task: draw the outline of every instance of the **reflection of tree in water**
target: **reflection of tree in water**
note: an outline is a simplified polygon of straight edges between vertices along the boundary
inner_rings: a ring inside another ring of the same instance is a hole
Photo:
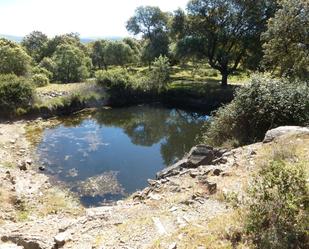
[[[205,119],[201,118],[199,114],[176,110],[172,110],[164,108],[147,106],[136,106],[134,107],[104,110],[95,116],[99,124],[107,126],[123,127],[125,133],[130,137],[132,143],[144,146],[151,146],[161,141],[161,153],[166,165],[171,164],[175,159],[180,158],[194,145],[194,138],[200,133],[201,127]]]
[[[161,154],[164,160],[166,165],[171,165],[174,161],[183,157],[185,153],[189,151],[191,147],[195,145],[195,138],[201,134],[201,127],[206,119],[195,113],[191,113],[184,111],[176,110],[171,113],[170,120],[167,124],[167,135],[166,140],[161,146]]]

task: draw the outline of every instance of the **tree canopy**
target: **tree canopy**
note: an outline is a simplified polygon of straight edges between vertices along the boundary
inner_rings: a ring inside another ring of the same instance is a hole
[[[27,73],[30,67],[31,57],[27,55],[27,54],[19,45],[15,43],[2,38],[0,38],[0,74],[14,74],[19,76],[24,75]]]
[[[144,40],[144,44],[142,54],[142,60],[150,65],[153,60],[161,55],[168,55],[168,50],[169,40],[168,33],[169,27],[168,29],[169,14],[162,11],[158,7],[146,6],[141,6],[136,9],[134,16],[129,19],[126,26],[127,30],[135,35],[141,34]]]
[[[77,82],[89,76],[89,71],[91,64],[90,58],[86,56],[82,50],[75,46],[67,44],[65,44],[58,47],[57,48],[53,57],[53,59],[56,65],[56,79],[60,81],[65,83],[72,82]]]
[[[184,19],[179,11],[175,17],[179,20],[173,24],[181,34],[180,43],[194,46],[190,49],[186,47],[186,51],[195,55],[197,51],[196,46],[198,44],[198,51],[201,57],[205,57],[212,68],[219,70],[222,76],[222,85],[227,85],[227,79],[228,75],[234,72],[239,67],[240,63],[250,56],[255,56],[257,52],[256,49],[260,47],[260,41],[259,36],[266,26],[266,21],[273,12],[269,9],[274,7],[265,0],[251,1],[247,0],[193,0],[189,2],[187,7],[188,11],[187,24],[189,28],[180,27],[185,24]],[[184,29],[186,32],[184,36]]]
[[[302,78],[303,79],[308,79],[309,75],[309,2],[306,0],[284,0],[280,2],[280,8],[276,14],[275,17],[269,20],[267,31],[262,36],[265,42],[264,46],[264,62],[267,67],[276,71],[279,75],[283,75]]]
[[[21,45],[25,48],[27,52],[36,62],[40,62],[41,60],[44,56],[44,51],[46,48],[48,40],[48,38],[46,35],[39,31],[33,31],[23,39]]]

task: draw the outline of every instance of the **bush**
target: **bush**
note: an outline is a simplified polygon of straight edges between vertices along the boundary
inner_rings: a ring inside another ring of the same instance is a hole
[[[52,76],[53,76],[56,70],[56,64],[52,59],[48,57],[44,57],[39,64],[39,67],[42,68],[46,69],[46,70],[52,74]],[[50,79],[52,79],[51,77]]]
[[[263,167],[259,172],[253,183],[249,193],[250,197],[249,210],[246,227],[249,235],[258,248],[286,249],[299,248],[308,248],[309,244],[309,235],[306,231],[309,224],[309,189],[304,168],[302,164],[289,163],[282,161],[273,161],[268,165]]]
[[[267,130],[283,125],[309,125],[309,88],[305,83],[299,82],[291,82],[285,79],[272,79],[260,75],[256,75],[251,79],[251,83],[243,87],[238,90],[233,101],[226,106],[221,108],[215,113],[204,137],[204,142],[217,146],[221,145],[228,140],[236,141],[240,144],[247,144],[262,139]]]
[[[19,76],[24,75],[26,75],[29,70],[31,61],[31,57],[16,43],[3,38],[0,38],[0,74],[15,74]]]
[[[18,77],[14,75],[0,75],[0,112],[3,114],[11,114],[19,108],[26,108],[30,106],[32,102],[34,93],[33,86],[25,79],[21,77]]]
[[[32,82],[33,82],[35,86],[40,87],[45,86],[49,84],[49,78],[44,74],[36,74],[32,76]]]
[[[45,75],[50,81],[53,77],[53,73],[49,71],[45,68],[38,66],[34,67],[32,70],[32,74],[40,74]]]
[[[170,68],[169,59],[165,56],[161,56],[157,58],[156,58],[153,64],[152,70],[150,71],[147,82],[146,88],[151,89],[153,89],[159,92],[163,90],[165,90],[167,84],[170,78]]]
[[[98,70],[95,74],[96,79],[98,84],[105,86],[109,88],[124,88],[133,86],[133,83],[130,76],[126,70],[122,69],[115,69],[107,71],[103,70]]]

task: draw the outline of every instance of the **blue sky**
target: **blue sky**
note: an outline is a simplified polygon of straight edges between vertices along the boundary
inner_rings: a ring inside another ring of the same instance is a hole
[[[172,11],[180,7],[184,9],[188,0],[0,0],[0,34],[14,35],[18,35],[22,36],[29,33],[34,30],[38,30],[43,32],[50,36],[63,33],[72,32],[77,32],[83,37],[121,36],[127,36],[128,34],[125,28],[125,23],[134,13],[135,8],[142,5],[158,6],[165,11]]]

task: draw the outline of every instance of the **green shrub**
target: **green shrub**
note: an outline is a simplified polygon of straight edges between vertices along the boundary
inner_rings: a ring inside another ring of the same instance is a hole
[[[32,85],[25,79],[21,77],[18,77],[14,75],[0,75],[0,112],[3,114],[11,114],[19,108],[26,108],[30,106],[33,100],[34,91]]]
[[[146,79],[146,84],[144,84],[146,88],[151,90],[153,89],[159,92],[165,89],[170,78],[170,68],[169,59],[165,56],[161,56],[157,58],[156,58],[152,65],[152,69],[149,73],[148,79]]]
[[[305,83],[299,82],[291,82],[285,79],[272,79],[260,75],[256,75],[251,79],[251,83],[243,87],[238,90],[233,101],[226,106],[221,108],[215,113],[204,137],[204,142],[217,146],[221,145],[228,140],[236,141],[240,144],[244,144],[253,142],[262,139],[266,131],[272,128],[284,125],[305,125],[309,124],[309,88]]]
[[[246,226],[247,232],[258,248],[286,249],[309,248],[309,236],[308,232],[309,220],[309,190],[305,172],[303,165],[299,163],[287,163],[283,161],[272,161],[269,165],[265,166],[260,170],[251,187],[249,193],[250,198],[249,209]]]
[[[127,71],[128,70],[120,69],[115,69],[107,71],[103,70],[98,70],[95,74],[96,79],[98,84],[105,86],[109,88],[122,88],[129,87],[133,85],[133,83],[130,76]]]
[[[45,86],[49,84],[49,78],[44,74],[36,74],[32,76],[32,82],[33,82],[35,86],[40,87]]]
[[[32,74],[40,74],[45,75],[50,81],[53,77],[53,73],[46,69],[46,68],[38,66],[34,67],[32,70]]]

